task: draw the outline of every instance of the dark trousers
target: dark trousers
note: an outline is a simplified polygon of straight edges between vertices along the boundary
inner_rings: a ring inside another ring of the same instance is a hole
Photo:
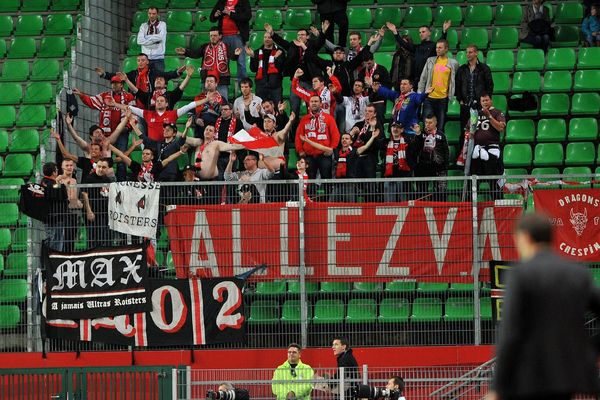
[[[307,156],[307,160],[308,164],[307,172],[309,179],[315,179],[318,171],[321,179],[332,179],[332,173],[333,163],[332,156],[321,155],[319,156]],[[316,185],[310,184],[308,187],[308,194],[311,198],[315,196],[316,192]],[[326,201],[328,193],[330,192],[328,184],[323,184],[323,188],[326,196],[323,198],[318,200],[322,201]]]
[[[434,99],[427,97],[423,104],[423,119],[430,115],[435,115],[437,119],[437,127],[441,130],[445,129],[444,128],[448,106],[448,98],[440,99]]]
[[[93,222],[87,221],[88,241],[88,247],[108,246],[112,245],[112,238],[111,231],[108,227],[108,214],[104,213],[95,213],[95,219]]]
[[[325,36],[330,42],[335,43],[334,38],[334,23],[338,25],[339,32],[338,33],[338,45],[342,47],[346,47],[349,23],[347,14],[346,10],[341,10],[331,13],[327,13],[321,14],[321,21],[327,20],[331,23],[325,34]]]
[[[65,215],[64,224],[64,243],[63,250],[66,252],[74,252],[75,242],[77,240],[78,222],[78,214],[70,213]]]
[[[472,164],[471,170],[473,175],[483,176],[490,175],[503,175],[504,169],[502,159],[489,154],[489,160],[473,159]],[[488,182],[490,189],[490,196],[493,200],[502,199],[502,190],[498,184],[497,179],[490,179],[488,180],[481,180],[481,182]]]
[[[432,181],[422,180],[416,182],[416,199],[420,199],[424,201],[446,201],[447,193],[447,181]],[[442,171],[436,172],[433,170],[422,170],[417,169],[415,172],[415,177],[423,178],[424,177],[442,177],[447,176],[447,171]],[[432,186],[430,192],[429,187],[430,182]]]
[[[273,87],[260,81],[256,81],[256,95],[262,99],[265,100],[269,99],[273,101],[276,109],[278,105],[282,100],[282,89],[281,85],[278,87]]]
[[[530,34],[520,41],[526,43],[533,45],[532,46],[537,49],[542,49],[546,54],[549,47],[550,41],[550,37],[548,34],[540,35],[536,35]]]
[[[378,197],[381,191],[377,189],[377,184],[370,180],[376,177],[377,159],[377,154],[367,154],[359,157],[357,163],[356,178],[364,178],[364,182],[359,184],[359,188],[363,195],[366,202],[375,202],[379,200]]]

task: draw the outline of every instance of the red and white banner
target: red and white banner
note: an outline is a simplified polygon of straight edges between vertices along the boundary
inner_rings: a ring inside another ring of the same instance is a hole
[[[495,206],[491,203],[478,203],[478,227],[477,254],[473,257],[473,222],[471,205],[466,203],[417,202],[390,204],[376,203],[362,204],[310,203],[305,207],[303,245],[307,276],[322,279],[340,279],[370,281],[397,279],[415,279],[435,281],[466,281],[472,276],[473,260],[509,260],[517,258],[512,239],[514,222],[521,214],[523,208],[516,206]],[[298,275],[300,246],[298,209],[281,203],[214,206],[179,206],[167,214],[166,221],[174,263],[179,278],[186,278],[190,275],[205,277],[233,276],[247,271],[257,264],[267,264],[267,278],[290,278]],[[489,271],[484,261],[480,275],[481,280],[488,280]]]
[[[554,246],[557,251],[564,255],[581,262],[596,262],[600,260],[600,189],[562,189],[560,190],[540,190],[534,191],[534,202],[536,210],[549,216],[552,220],[555,230]]]
[[[270,136],[256,127],[254,127],[246,131],[242,129],[234,135],[229,138],[229,141],[234,144],[239,144],[243,146],[247,149],[261,153],[266,156],[281,157],[283,154],[283,150],[274,138]]]

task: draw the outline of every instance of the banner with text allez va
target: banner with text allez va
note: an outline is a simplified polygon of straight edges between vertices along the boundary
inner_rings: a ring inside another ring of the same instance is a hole
[[[304,210],[304,249],[307,278],[338,280],[387,281],[395,279],[454,282],[469,281],[473,273],[473,229],[472,206],[468,203],[411,202],[407,203],[308,203]],[[171,249],[178,278],[186,278],[191,275],[203,277],[220,277],[237,275],[263,263],[268,266],[266,278],[292,278],[298,276],[299,254],[299,216],[297,207],[288,207],[282,203],[206,206],[179,206],[167,214],[165,221],[167,225]],[[478,203],[477,260],[509,260],[517,258],[513,240],[514,221],[520,217],[523,208],[518,205],[496,206],[492,203]],[[480,281],[489,280],[489,270],[485,261],[481,266]]]

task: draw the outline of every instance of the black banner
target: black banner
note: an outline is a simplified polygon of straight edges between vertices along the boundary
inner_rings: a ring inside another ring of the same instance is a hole
[[[492,318],[494,323],[499,322],[502,318],[502,308],[509,272],[514,266],[516,262],[508,261],[498,261],[492,260],[490,263],[491,291],[492,309]]]
[[[70,319],[95,318],[144,312],[151,309],[150,301],[146,287],[148,276],[145,247],[140,245],[115,248],[101,248],[75,253],[49,252],[46,262],[47,314],[49,319]]]
[[[112,317],[79,320],[57,319],[47,319],[45,328],[46,336],[52,338],[80,341],[90,341],[132,346],[197,345],[231,342],[241,342],[245,340],[245,322],[242,293],[243,280],[235,278],[195,279],[183,280],[149,279],[147,286],[153,310],[142,313]]]

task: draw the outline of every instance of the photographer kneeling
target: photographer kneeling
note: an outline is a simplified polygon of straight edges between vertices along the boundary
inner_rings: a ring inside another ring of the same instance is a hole
[[[402,377],[399,376],[395,376],[390,378],[385,388],[381,388],[360,384],[354,387],[352,391],[352,396],[356,399],[364,399],[375,400],[379,399],[400,400],[406,400],[403,395],[404,389],[404,381]]]
[[[232,384],[228,382],[224,382],[219,386],[217,391],[209,390],[207,391],[206,398],[208,400],[250,400],[250,396],[248,390],[235,388]]]

